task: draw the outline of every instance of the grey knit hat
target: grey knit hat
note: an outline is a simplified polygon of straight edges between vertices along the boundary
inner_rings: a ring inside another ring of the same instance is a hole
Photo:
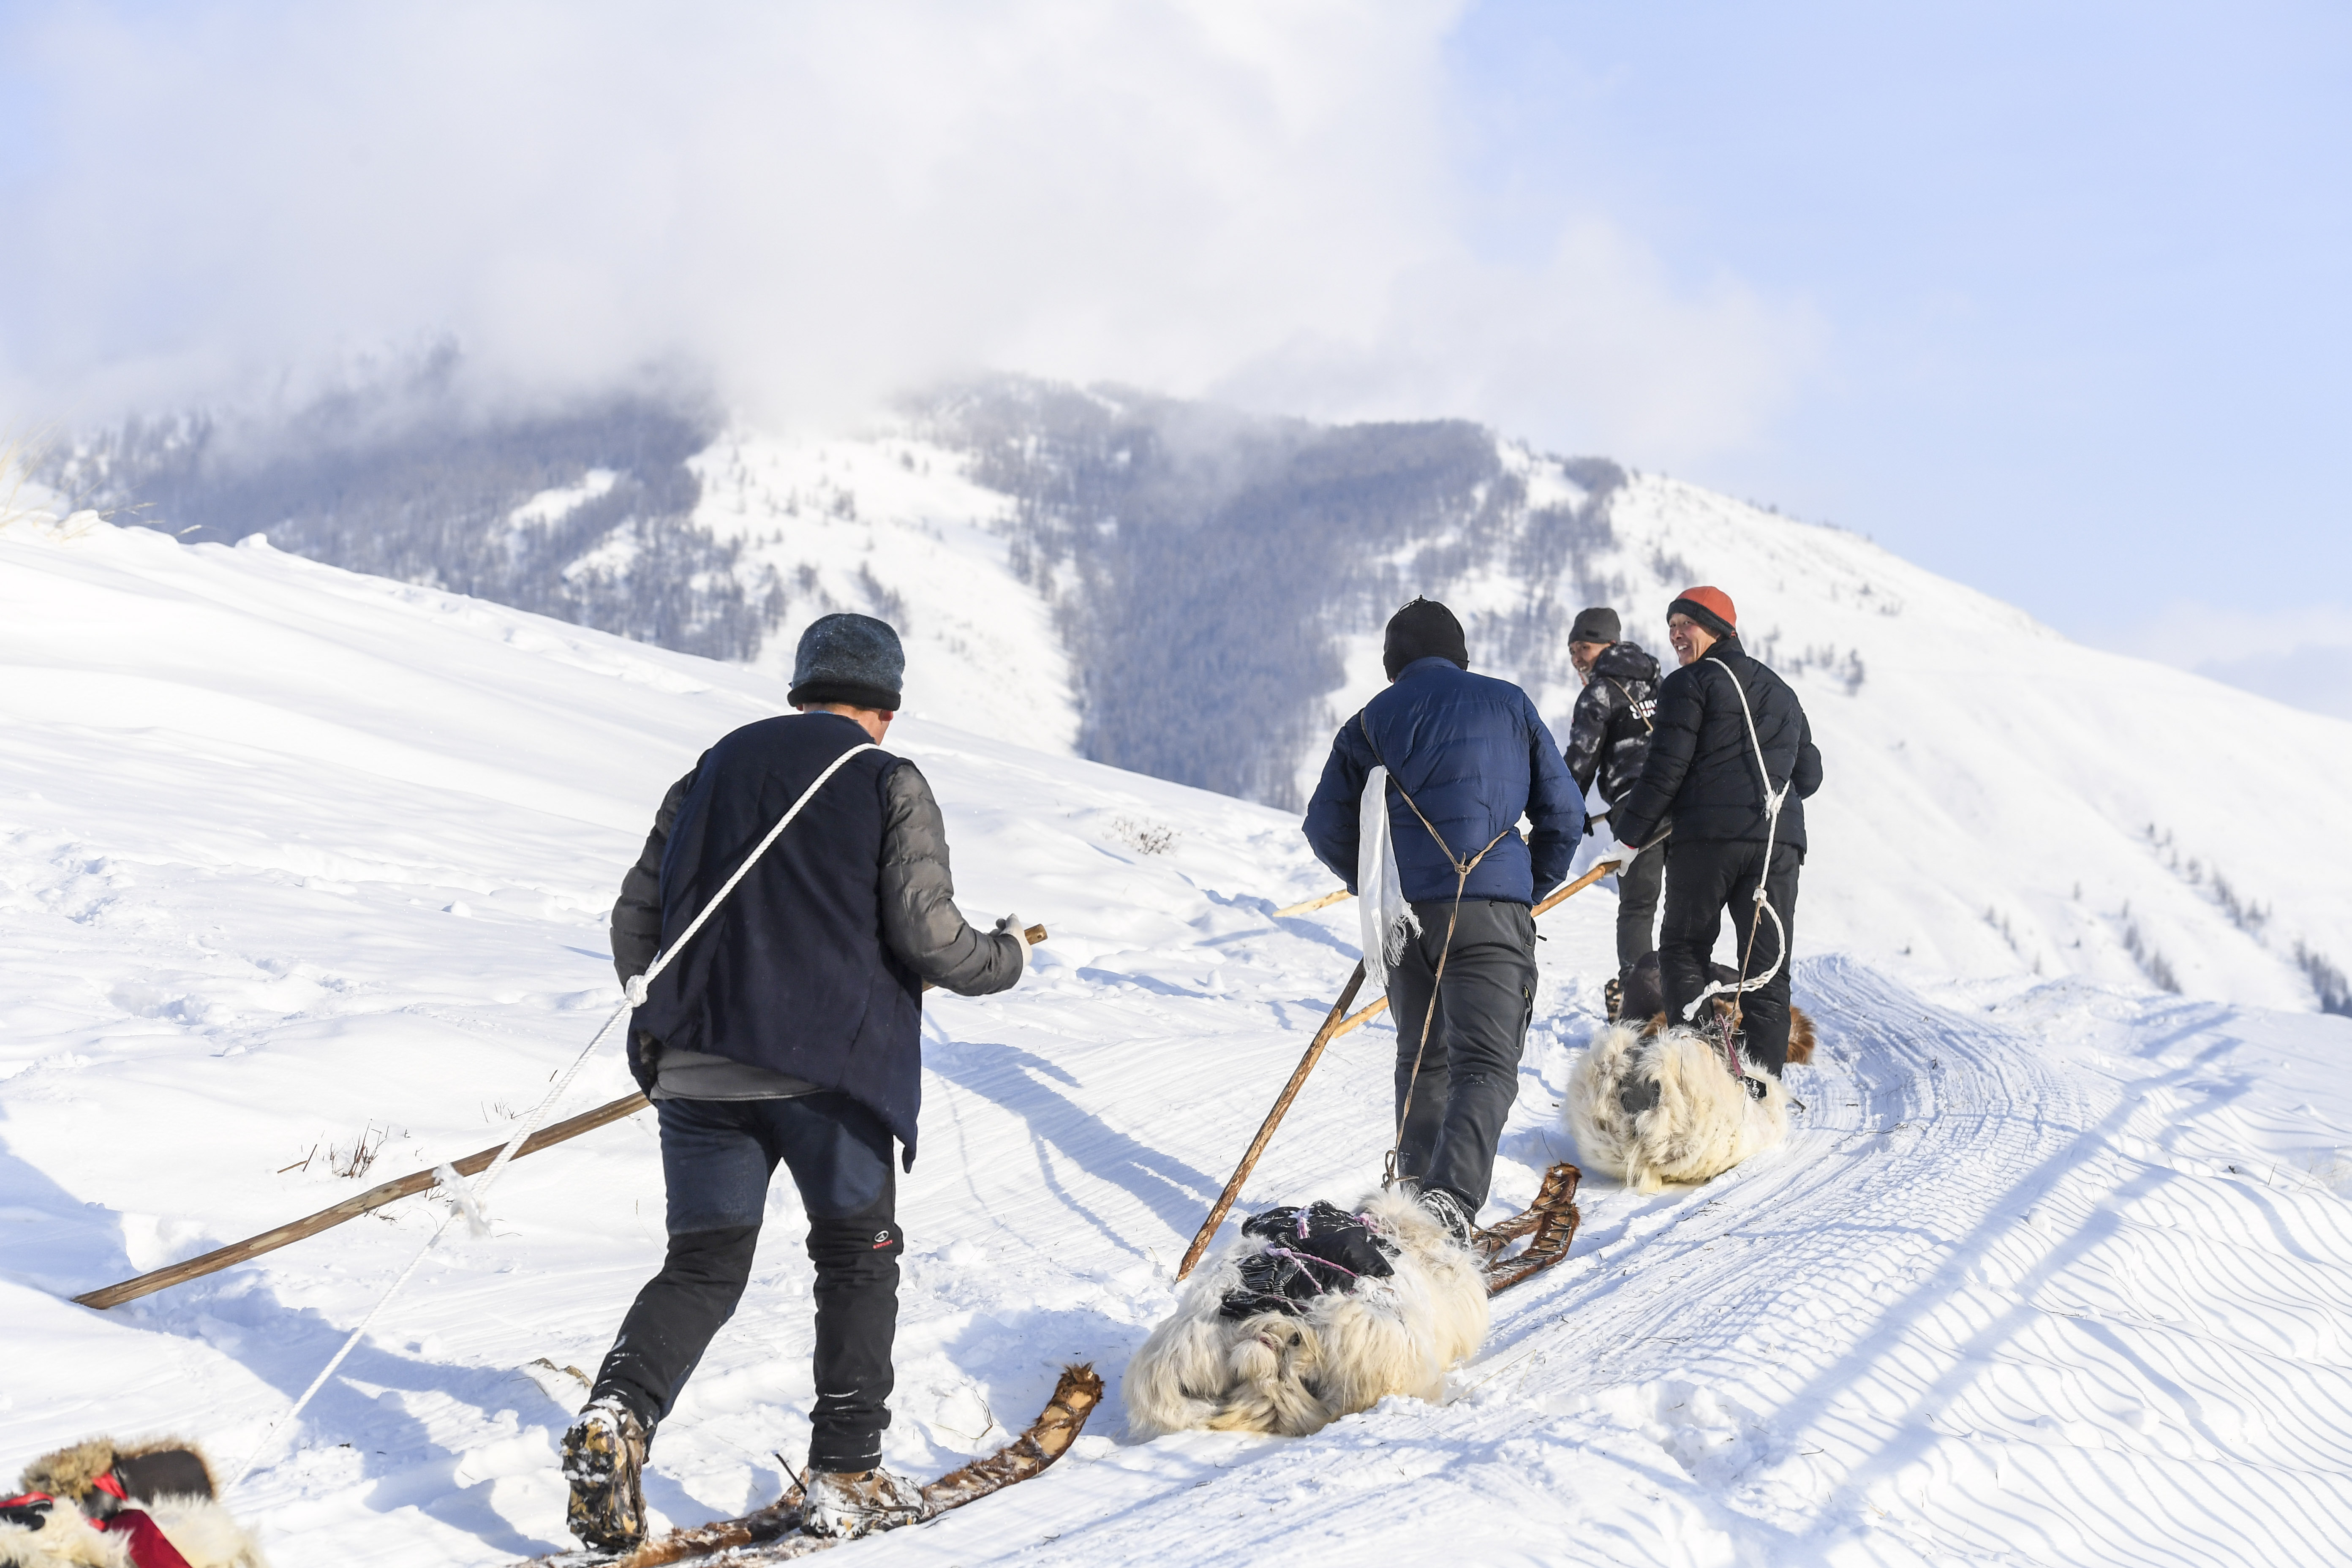
[[[836,702],[896,713],[900,706],[905,658],[898,634],[887,622],[854,613],[837,613],[821,617],[807,627],[799,640],[789,701],[794,705]]]
[[[1612,644],[1622,639],[1622,626],[1619,616],[1613,609],[1603,606],[1587,607],[1576,617],[1570,633],[1569,641]]]

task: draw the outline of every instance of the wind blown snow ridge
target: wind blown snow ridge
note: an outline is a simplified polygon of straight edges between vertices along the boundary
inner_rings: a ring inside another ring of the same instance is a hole
[[[1201,1434],[1126,1444],[1116,1384],[1094,1430],[1045,1478],[860,1552],[877,1561],[1171,1563],[1375,1550],[1388,1562],[2271,1563],[2352,1557],[2351,1020],[2315,1015],[2291,943],[2352,952],[2322,899],[2342,851],[2309,840],[2341,728],[2289,729],[2277,774],[2214,779],[2147,765],[2147,733],[2246,715],[2245,697],[2071,647],[1849,536],[1728,516],[1699,491],[1633,478],[1611,510],[1629,594],[1653,546],[1740,587],[1743,622],[1859,655],[1801,676],[1831,767],[1801,920],[1798,998],[1823,1025],[1790,1143],[1703,1189],[1641,1197],[1593,1180],[1571,1259],[1498,1301],[1494,1336],[1436,1405],[1398,1399],[1296,1442]],[[724,731],[782,705],[776,679],[435,589],[356,576],[257,544],[187,548],[144,529],[17,525],[0,547],[0,1317],[14,1353],[0,1411],[1,1464],[92,1434],[180,1430],[236,1456],[318,1369],[436,1217],[423,1196],[226,1273],[100,1315],[66,1298],[350,1196],[362,1149],[377,1181],[494,1143],[617,998],[602,924],[661,791]],[[889,1463],[929,1475],[996,1447],[1071,1359],[1115,1372],[1171,1304],[1171,1268],[1355,957],[1345,911],[1276,921],[1271,910],[1326,887],[1286,814],[919,716],[891,733],[944,803],[964,908],[1046,921],[1055,934],[1014,993],[927,1005],[925,1153],[900,1196],[908,1242]],[[486,1564],[566,1544],[553,1441],[662,1241],[658,1152],[637,1118],[517,1165],[481,1237],[449,1246],[323,1394],[243,1501],[278,1564]],[[807,1433],[810,1273],[788,1185],[742,1308],[661,1432],[646,1489],[657,1514],[683,1524],[771,1500]],[[1546,916],[1536,1020],[1498,1173],[1498,1210],[1572,1149],[1557,1102],[1597,1019],[1613,913],[1598,889]],[[1244,1194],[1244,1208],[1365,1191],[1385,1148],[1391,1028],[1373,1025],[1335,1044]],[[2270,991],[2278,1008],[2151,988],[2125,949],[2123,901],[2182,984]],[[571,1111],[624,1091],[618,1060],[594,1065]],[[1473,612],[1511,591],[1501,572],[1458,581]]]

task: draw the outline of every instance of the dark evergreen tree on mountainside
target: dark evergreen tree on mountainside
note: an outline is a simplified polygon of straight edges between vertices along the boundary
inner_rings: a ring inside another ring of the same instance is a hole
[[[79,442],[53,466],[58,487],[197,543],[265,532],[274,546],[352,570],[457,591],[683,651],[737,660],[755,655],[782,605],[773,584],[741,581],[739,548],[691,522],[700,486],[686,461],[709,443],[711,422],[666,404],[624,397],[563,414],[482,419],[431,409],[404,419],[343,398],[326,399],[277,427],[229,436],[207,416],[129,424]],[[610,486],[540,523],[511,524],[514,510],[543,491],[578,487],[598,473],[611,475]]]
[[[1524,484],[1505,468],[1491,433],[1460,420],[1322,426],[1111,388],[1087,389],[996,377],[929,399],[918,411],[934,440],[974,454],[976,479],[1016,498],[1015,565],[1042,590],[1074,577],[1077,587],[1056,592],[1055,610],[1082,682],[1083,750],[1099,761],[1273,805],[1297,807],[1297,760],[1332,720],[1322,699],[1342,682],[1338,636],[1381,621],[1403,599],[1458,577],[1525,509]],[[1595,505],[1529,518],[1523,570],[1548,573],[1609,541],[1604,510]],[[1565,631],[1565,614],[1530,613],[1474,626],[1474,646],[1507,658]],[[1579,477],[1601,490],[1622,477],[1605,463]]]

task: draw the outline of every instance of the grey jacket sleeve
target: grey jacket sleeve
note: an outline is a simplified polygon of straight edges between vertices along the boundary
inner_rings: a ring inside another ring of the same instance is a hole
[[[698,774],[699,765],[673,784],[664,797],[637,862],[626,872],[611,916],[610,941],[616,973],[623,983],[646,971],[660,951],[662,911],[660,868],[668,836],[679,809]]]
[[[881,873],[883,937],[891,951],[927,982],[967,996],[1008,991],[1021,978],[1026,957],[1024,937],[1014,931],[981,932],[967,922],[955,906],[943,817],[926,781],[911,763],[901,762],[884,780],[885,820]]]

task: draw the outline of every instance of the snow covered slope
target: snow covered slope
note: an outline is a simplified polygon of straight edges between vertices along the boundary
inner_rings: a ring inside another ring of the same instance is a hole
[[[945,802],[965,909],[1045,921],[1054,936],[1015,994],[927,1006],[926,1150],[901,1198],[909,1241],[890,1462],[926,1473],[996,1445],[1035,1408],[1065,1360],[1100,1363],[1113,1397],[1073,1457],[1043,1479],[931,1526],[855,1549],[873,1562],[1168,1563],[1378,1552],[1386,1563],[2279,1563],[2352,1558],[2351,1020],[2162,995],[2130,978],[1948,981],[1977,894],[2003,874],[1990,825],[2052,823],[2024,851],[2035,888],[2121,863],[2137,815],[2191,798],[2129,746],[2187,687],[2117,684],[2114,706],[2045,699],[2115,746],[2111,778],[1994,700],[2032,703],[2033,648],[2075,654],[1989,606],[1890,577],[1862,542],[1796,533],[1790,603],[1853,602],[1853,619],[1783,630],[1864,652],[1860,693],[1806,688],[1832,760],[1798,997],[1823,1020],[1822,1058],[1790,1079],[1808,1109],[1790,1146],[1702,1190],[1639,1198],[1596,1181],[1571,1261],[1498,1302],[1494,1336],[1438,1406],[1398,1400],[1309,1439],[1120,1439],[1116,1373],[1171,1301],[1168,1271],[1354,957],[1346,913],[1276,921],[1270,910],[1324,885],[1286,815],[914,719],[892,733]],[[616,999],[602,918],[660,792],[717,734],[780,706],[776,680],[436,592],[351,575],[257,546],[186,548],[141,530],[0,530],[0,1464],[97,1432],[187,1432],[233,1466],[380,1293],[434,1216],[415,1199],[237,1269],[101,1314],[65,1299],[499,1140]],[[659,1165],[643,1117],[520,1163],[494,1199],[495,1235],[448,1242],[237,1500],[279,1564],[477,1564],[564,1544],[553,1444],[627,1301],[661,1254]],[[780,1188],[751,1290],[658,1440],[648,1498],[677,1522],[766,1501],[806,1439],[809,1277],[790,1190]],[[1593,1023],[1612,910],[1599,889],[1547,916],[1543,989],[1496,1197],[1517,1203],[1548,1161],[1574,1155],[1555,1104]],[[1261,1166],[1244,1204],[1356,1194],[1380,1169],[1392,1031],[1374,1026],[1336,1045]],[[1647,503],[1708,575],[1748,572],[1743,618],[1771,626],[1774,533],[1731,559],[1689,494],[1661,486]],[[2301,780],[2231,779],[2221,806],[2308,833],[2328,817]],[[2223,841],[2229,876],[2326,879],[2330,844],[2273,860],[2252,821]],[[1864,637],[1878,623],[1981,626],[2026,655]],[[1934,711],[1893,736],[1862,716],[1885,690]],[[1996,739],[2036,771],[1962,773]],[[566,1110],[623,1092],[607,1060]],[[1873,593],[1815,568],[1844,548]]]

